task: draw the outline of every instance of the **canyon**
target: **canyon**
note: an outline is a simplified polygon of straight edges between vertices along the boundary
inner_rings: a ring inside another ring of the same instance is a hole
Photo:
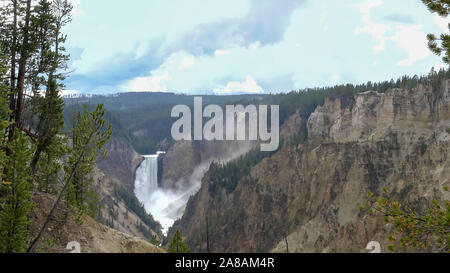
[[[217,167],[213,163],[202,180],[200,190],[189,199],[184,214],[169,231],[167,239],[177,230],[181,231],[188,246],[195,252],[207,252],[207,236],[210,240],[209,251],[217,252],[285,252],[288,246],[291,252],[366,252],[365,247],[369,241],[380,241],[383,252],[387,252],[388,236],[394,227],[384,224],[381,217],[370,217],[359,212],[358,207],[367,201],[367,192],[379,193],[386,186],[390,197],[405,203],[420,211],[429,206],[432,199],[448,200],[450,194],[442,189],[450,184],[450,103],[449,80],[437,82],[424,82],[412,89],[390,89],[383,93],[369,91],[345,98],[329,98],[313,112],[306,122],[308,141],[297,145],[285,145],[274,155],[263,160],[251,169],[251,174],[241,179],[234,191],[228,192],[223,188],[213,196],[208,189],[211,182],[209,175]],[[301,118],[296,114],[288,120],[298,122]],[[283,126],[296,134],[302,133],[287,125]]]
[[[215,184],[212,174],[225,163],[233,161],[259,146],[257,141],[177,141],[167,146],[167,151],[154,156],[138,155],[131,146],[120,138],[113,138],[108,145],[109,156],[98,161],[95,177],[96,185],[104,204],[101,218],[109,227],[148,240],[155,235],[166,249],[176,229],[181,231],[185,242],[192,252],[368,252],[365,248],[370,241],[380,242],[382,252],[387,252],[388,238],[394,227],[384,223],[382,217],[371,217],[359,211],[359,206],[367,202],[367,192],[381,193],[382,188],[388,188],[388,196],[423,212],[433,199],[448,200],[450,194],[442,189],[450,184],[450,101],[450,80],[431,81],[425,80],[412,88],[392,88],[384,92],[367,91],[343,96],[329,96],[307,116],[298,111],[285,118],[280,128],[281,145],[278,151],[264,158],[251,168],[249,174],[242,177],[231,191],[219,186],[211,193],[211,185]],[[133,210],[129,203],[125,202],[124,192],[139,201],[147,211],[146,215]],[[305,141],[292,141],[300,135],[306,135]]]

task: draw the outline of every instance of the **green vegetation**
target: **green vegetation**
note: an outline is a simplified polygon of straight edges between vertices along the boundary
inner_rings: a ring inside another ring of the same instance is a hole
[[[98,195],[90,188],[93,181],[91,175],[99,152],[112,135],[112,126],[106,124],[105,115],[105,111],[100,103],[93,112],[89,112],[85,106],[83,113],[79,112],[76,114],[72,123],[72,138],[71,157],[69,157],[68,163],[65,167],[65,174],[72,174],[72,178],[69,183],[66,193],[66,202],[80,214],[87,212],[91,217],[95,218],[98,212],[100,204]],[[77,164],[75,170],[71,173],[70,169]],[[103,156],[106,157],[106,150],[103,150]],[[85,143],[89,143],[88,147]]]
[[[161,242],[156,235],[152,235],[150,242],[152,244],[158,247],[160,247],[161,243]]]
[[[28,148],[26,137],[15,128],[15,133],[12,141],[6,144],[11,154],[6,160],[1,162],[4,170],[7,167],[10,171],[2,176],[3,180],[0,186],[1,195],[0,200],[0,253],[18,253],[25,252],[27,248],[28,230],[28,226],[30,223],[27,218],[27,214],[33,210],[35,204],[30,201],[31,195],[29,182],[30,176],[30,171],[27,162],[29,162],[32,152]]]
[[[0,189],[0,253],[16,253],[25,252],[27,247],[28,231],[29,222],[26,215],[33,210],[34,204],[30,201],[31,195],[29,182],[30,176],[30,171],[27,163],[31,156],[32,150],[28,149],[27,138],[15,128],[14,135],[9,142],[5,137],[0,138],[0,168],[1,172]],[[10,111],[8,105],[7,88],[6,84],[0,83],[0,134],[4,137],[9,127],[13,124],[9,120]],[[0,56],[0,77],[4,76],[6,72],[4,65],[4,57]]]
[[[385,223],[393,223],[396,233],[387,237],[392,243],[388,248],[392,251],[400,247],[404,248],[411,247],[422,250],[430,250],[430,248],[437,247],[439,252],[450,253],[450,201],[445,201],[433,200],[431,205],[424,214],[398,202],[389,199],[386,188],[384,188],[382,197],[378,197],[369,192],[368,195],[369,200],[364,205],[360,207],[360,211],[364,211],[371,215],[383,216]],[[448,187],[444,187],[444,191],[448,191]]]
[[[0,110],[0,175],[0,252],[34,252],[55,213],[56,209],[64,196],[70,205],[78,211],[78,220],[86,212],[95,211],[95,194],[89,189],[90,181],[89,177],[99,153],[112,134],[112,130],[104,118],[106,113],[102,105],[95,106],[92,111],[75,112],[73,127],[64,136],[64,102],[60,95],[66,73],[68,57],[65,53],[64,43],[66,38],[62,31],[71,20],[72,5],[66,0],[52,0],[27,1],[11,0],[0,5]],[[33,210],[32,192],[42,192],[56,195],[56,201],[34,238],[29,238],[29,225],[28,216]]]
[[[180,231],[178,229],[172,239],[171,243],[169,245],[168,252],[171,253],[188,253],[190,252],[189,249],[182,239],[182,235]]]

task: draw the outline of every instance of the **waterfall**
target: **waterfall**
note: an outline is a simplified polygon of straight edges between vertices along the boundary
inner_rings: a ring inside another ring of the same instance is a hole
[[[158,188],[158,160],[159,154],[155,155],[144,156],[144,160],[136,172],[135,188],[135,192],[136,196],[139,200],[145,204],[149,203],[153,194]]]
[[[171,192],[168,192],[158,186],[158,160],[160,155],[165,153],[163,152],[159,152],[155,155],[144,156],[144,160],[136,171],[135,182],[135,194],[139,201],[143,204],[146,211],[150,214],[162,225],[164,234],[166,234],[170,226],[172,226],[174,221],[179,214],[175,217],[171,215],[171,211],[167,209],[172,205],[173,200],[176,199]]]

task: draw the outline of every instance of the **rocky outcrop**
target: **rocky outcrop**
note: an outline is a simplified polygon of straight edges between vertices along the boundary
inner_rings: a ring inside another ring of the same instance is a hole
[[[312,114],[307,123],[309,141],[294,147],[286,145],[276,154],[253,167],[250,176],[242,178],[234,192],[228,193],[223,189],[213,197],[209,192],[208,174],[204,177],[200,191],[189,200],[184,216],[176,223],[169,233],[179,228],[192,251],[202,252],[206,250],[206,219],[208,219],[208,232],[211,250],[215,252],[285,252],[287,239],[290,252],[366,252],[365,247],[369,241],[380,241],[383,252],[387,251],[387,237],[393,226],[383,224],[383,219],[362,215],[357,208],[367,200],[367,192],[381,193],[383,187],[388,188],[390,196],[419,210],[426,208],[433,198],[448,200],[450,195],[442,190],[444,186],[450,186],[450,136],[448,130],[450,126],[450,107],[449,82],[445,81],[438,85],[422,84],[411,90],[393,89],[381,94],[370,92],[359,94],[344,103],[339,99],[329,99]]]
[[[162,187],[168,189],[175,188],[176,182],[181,178],[189,176],[197,164],[199,164],[200,159],[196,155],[194,147],[194,142],[190,141],[180,141],[174,143],[170,150],[166,153],[163,159],[163,164]]]
[[[327,137],[334,142],[341,143],[355,141],[366,141],[372,139],[379,139],[392,132],[404,132],[413,131],[416,139],[429,134],[439,128],[447,127],[450,114],[450,104],[449,81],[444,81],[438,86],[420,84],[412,90],[400,89],[391,89],[384,93],[379,93],[371,91],[355,95],[354,103],[347,107],[343,106],[341,99],[326,99],[325,105],[317,108],[308,121],[308,131],[311,138],[322,138]]]
[[[136,153],[130,146],[119,138],[112,138],[106,143],[105,148],[108,152],[107,157],[102,157],[97,161],[97,165],[100,170],[104,173],[108,175],[108,179],[113,180],[129,190],[132,191],[134,190],[134,175],[136,170],[143,160],[143,157]]]
[[[288,119],[284,122],[280,128],[280,139],[288,140],[290,138],[299,134],[302,129],[303,124],[303,120],[298,112],[294,114]]]

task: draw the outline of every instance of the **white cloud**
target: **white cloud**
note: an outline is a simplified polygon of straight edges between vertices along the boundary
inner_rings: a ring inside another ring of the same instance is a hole
[[[368,34],[372,36],[372,38],[378,42],[373,48],[374,53],[377,53],[384,50],[385,48],[385,44],[386,40],[385,35],[391,28],[390,26],[384,24],[374,23],[373,24],[372,19],[370,15],[370,9],[368,9],[368,12],[364,14],[362,18],[364,25],[362,26],[357,26],[354,31],[354,34],[357,36],[361,34]],[[364,8],[365,12],[366,8]]]
[[[392,35],[387,35],[393,28],[387,25],[373,22],[371,15],[371,9],[385,4],[382,1],[374,0],[372,1],[367,1],[363,3],[354,5],[351,7],[357,7],[363,15],[362,20],[364,24],[355,28],[354,33],[357,36],[361,34],[369,34],[376,43],[373,47],[374,54],[376,54],[386,49],[386,42],[391,41],[396,45],[406,51],[409,56],[405,59],[397,62],[397,66],[410,66],[415,62],[424,59],[430,54],[427,45],[426,34],[421,30],[422,26],[420,25],[412,25],[405,26],[401,24],[395,24],[395,33]],[[443,22],[435,20],[442,26]]]
[[[191,68],[195,63],[195,59],[190,57],[186,57],[182,59],[178,67],[178,70],[185,70]]]
[[[420,30],[421,26],[412,26],[408,27],[397,25],[396,28],[396,32],[389,40],[393,41],[396,45],[404,49],[408,54],[408,58],[400,61],[396,64],[399,66],[411,66],[415,62],[423,59],[430,55],[430,52],[427,45],[427,41],[426,34]]]
[[[249,75],[246,77],[246,81],[242,82],[229,82],[226,87],[221,87],[216,89],[215,92],[217,94],[225,94],[241,92],[252,93],[259,93],[263,91],[263,90],[257,83],[253,78],[253,77]]]
[[[359,9],[361,13],[365,14],[369,14],[372,8],[384,5],[383,1],[379,0],[369,0],[362,3],[351,5],[351,7],[354,7]]]
[[[163,92],[167,91],[167,81],[173,80],[167,72],[161,75],[153,75],[149,77],[139,77],[131,81],[122,88],[124,91],[141,92]]]
[[[173,78],[172,77],[178,78],[177,73],[183,73],[194,65],[198,61],[195,57],[182,51],[171,54],[168,58],[166,58],[162,65],[155,69],[151,71],[149,76],[143,77],[138,77],[134,79],[129,81],[125,84],[121,86],[122,91],[145,92],[164,92],[168,91],[169,87],[169,82],[172,82]]]
[[[221,56],[228,55],[229,53],[229,51],[225,50],[216,50],[214,54],[216,56]]]

